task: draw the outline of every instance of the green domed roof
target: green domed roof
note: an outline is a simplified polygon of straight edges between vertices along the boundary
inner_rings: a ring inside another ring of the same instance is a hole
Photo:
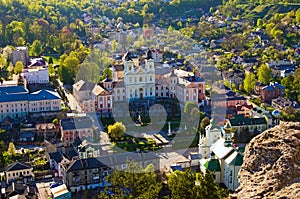
[[[205,168],[210,171],[220,172],[221,170],[220,164],[218,159],[210,159],[212,160],[208,160],[204,165]]]

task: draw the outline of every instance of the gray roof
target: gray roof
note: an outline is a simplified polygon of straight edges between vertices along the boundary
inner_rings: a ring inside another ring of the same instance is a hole
[[[31,167],[22,163],[21,163],[17,161],[18,162],[15,162],[10,165],[6,168],[6,172],[15,171],[27,169],[30,169]]]
[[[73,85],[73,89],[74,88],[79,91],[90,91],[94,88],[96,84],[95,83],[87,82],[86,82],[82,80],[79,81]]]
[[[96,158],[89,158],[85,159],[77,160],[68,165],[67,172],[74,171],[89,169],[91,169],[103,167],[112,167],[118,165],[126,164],[129,160],[133,160],[136,162],[140,162],[159,159],[158,158],[158,157],[150,153],[133,153],[127,152],[129,153],[123,153],[104,156],[103,156]]]
[[[61,121],[61,125],[63,130],[70,130],[79,129],[92,128],[93,124],[93,120],[89,117],[85,116],[85,117],[65,118],[64,117]]]
[[[50,159],[54,159],[53,160],[57,162],[55,163],[60,163],[62,161],[63,157],[61,153],[59,152],[52,152],[54,153],[49,153],[49,155]]]

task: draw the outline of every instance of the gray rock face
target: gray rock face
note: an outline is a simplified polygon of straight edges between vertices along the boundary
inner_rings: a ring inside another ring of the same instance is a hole
[[[243,164],[239,173],[240,186],[231,197],[244,199],[253,198],[264,198],[269,199],[274,198],[291,198],[300,199],[300,123],[289,123],[283,123],[275,127],[264,132],[253,139],[251,141],[246,148]]]

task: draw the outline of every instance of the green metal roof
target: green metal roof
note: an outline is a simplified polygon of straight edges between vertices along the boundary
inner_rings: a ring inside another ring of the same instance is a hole
[[[267,124],[265,118],[246,118],[242,115],[236,115],[235,118],[229,120],[231,125],[234,126],[239,126],[252,125]],[[225,126],[224,128],[226,128]]]
[[[218,160],[216,159],[210,159],[212,160],[208,160],[204,165],[204,166],[207,170],[214,171],[218,172],[221,171],[220,164]]]
[[[243,163],[243,154],[242,156],[239,152],[237,155],[230,164],[234,166],[241,166]]]

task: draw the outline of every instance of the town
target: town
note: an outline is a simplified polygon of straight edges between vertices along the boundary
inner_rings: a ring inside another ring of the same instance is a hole
[[[235,7],[230,7],[230,2],[201,9],[187,6],[185,13],[187,17],[172,15],[163,23],[151,15],[147,3],[135,3],[142,6],[146,21],[152,19],[151,23],[141,24],[137,19],[111,18],[109,13],[99,18],[86,9],[81,12],[75,23],[66,24],[60,28],[48,25],[51,20],[41,18],[29,25],[33,29],[26,29],[25,22],[12,21],[8,24],[0,23],[7,26],[4,34],[13,41],[0,42],[0,194],[2,198],[105,198],[131,195],[137,197],[147,193],[155,198],[171,197],[184,199],[186,190],[193,199],[193,191],[205,183],[213,187],[209,192],[213,198],[223,198],[234,192],[240,185],[238,174],[243,162],[244,153],[249,142],[261,133],[286,121],[300,122],[300,101],[299,37],[300,5],[283,5],[286,9],[266,18],[258,17],[254,19],[247,15],[254,14],[238,3]],[[101,5],[112,10],[135,6],[134,1],[107,1]],[[134,190],[132,182],[146,178],[153,189]],[[181,175],[192,175],[191,187],[187,188],[177,182]],[[175,1],[160,1],[164,14],[168,13],[168,6],[176,6]],[[274,5],[252,5],[258,15]],[[237,18],[243,8],[249,14]],[[127,173],[140,173],[141,177],[129,176]],[[60,29],[60,33],[55,37],[54,28]],[[41,28],[42,32],[34,32],[33,28]],[[82,37],[83,26],[87,33]],[[30,32],[34,39],[27,36]]]

